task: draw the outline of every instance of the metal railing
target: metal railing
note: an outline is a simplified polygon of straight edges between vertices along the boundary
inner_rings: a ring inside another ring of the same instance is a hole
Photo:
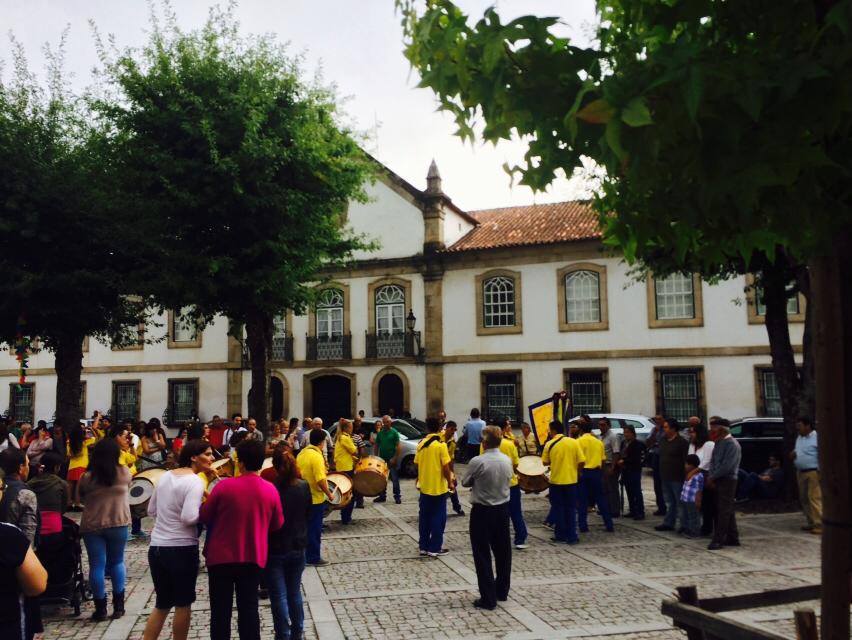
[[[351,333],[350,335],[328,336],[323,336],[319,337],[309,336],[306,339],[306,348],[307,360],[311,361],[326,360],[347,360],[351,359]]]
[[[411,357],[415,356],[415,342],[419,340],[419,332],[414,332],[407,331],[393,333],[385,332],[373,334],[366,333],[366,357],[370,359],[377,359]]]

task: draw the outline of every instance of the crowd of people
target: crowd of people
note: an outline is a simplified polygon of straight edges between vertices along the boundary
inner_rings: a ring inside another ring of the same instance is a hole
[[[0,507],[0,629],[10,637],[32,638],[41,628],[38,594],[45,590],[48,576],[38,557],[39,541],[62,534],[64,512],[80,511],[79,529],[87,552],[95,622],[125,615],[125,548],[129,538],[147,539],[138,510],[131,509],[128,492],[134,474],[145,469],[166,467],[147,503],[147,515],[154,518],[147,558],[157,598],[144,630],[145,640],[158,638],[170,611],[174,610],[172,635],[177,639],[188,637],[200,563],[199,550],[202,537],[210,601],[210,635],[217,640],[230,637],[233,595],[240,638],[260,638],[258,597],[269,595],[276,639],[302,638],[304,622],[301,579],[305,566],[323,566],[322,533],[333,491],[328,476],[332,470],[352,478],[359,458],[375,454],[387,463],[393,499],[400,504],[401,437],[389,415],[371,424],[359,417],[338,420],[332,437],[319,418],[281,420],[262,433],[254,419],[235,415],[227,426],[217,417],[212,424],[192,423],[170,443],[159,421],[114,424],[107,416],[96,415],[91,426],[75,425],[65,433],[60,424],[13,427],[0,421],[0,469],[3,473]],[[469,534],[480,594],[473,606],[490,610],[509,595],[512,551],[528,547],[518,468],[522,457],[538,455],[546,468],[550,509],[544,524],[553,530],[552,541],[574,545],[589,531],[589,514],[595,511],[607,532],[614,533],[616,518],[646,519],[641,480],[644,466],[652,468],[659,531],[674,531],[688,537],[711,536],[709,550],[740,545],[734,507],[737,500],[778,495],[783,481],[779,456],[773,456],[765,473],[749,473],[740,468],[741,450],[726,419],[711,417],[708,428],[692,417],[684,434],[675,420],[656,415],[653,430],[643,443],[629,424],[617,435],[606,418],[583,417],[566,425],[553,421],[543,443],[526,423],[516,437],[511,421],[489,425],[474,408],[461,429],[442,412],[426,420],[426,434],[418,444],[415,457],[419,495],[419,555],[434,559],[450,553],[444,544],[448,500],[457,516],[466,516],[456,490],[459,485],[470,489]],[[800,418],[793,458],[808,532],[820,533],[821,520],[817,434],[808,418]],[[358,493],[340,513],[340,523],[348,525],[365,498]],[[212,468],[217,459],[233,463],[233,477],[220,482]],[[458,479],[454,461],[461,442],[467,467]],[[111,582],[112,612],[107,609],[107,578]],[[388,500],[385,491],[374,498],[376,504]],[[271,468],[262,468],[271,455]]]

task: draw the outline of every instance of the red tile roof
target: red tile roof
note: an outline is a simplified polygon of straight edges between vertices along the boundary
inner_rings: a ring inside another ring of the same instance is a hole
[[[466,251],[516,246],[559,243],[590,239],[597,239],[601,237],[597,216],[588,201],[569,201],[557,203],[511,207],[474,211],[468,213],[480,223],[457,242],[445,250],[451,252]]]

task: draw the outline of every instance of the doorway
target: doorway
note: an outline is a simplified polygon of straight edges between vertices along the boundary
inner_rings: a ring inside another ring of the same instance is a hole
[[[404,386],[402,381],[399,376],[393,373],[389,373],[381,377],[378,386],[378,391],[379,415],[389,414],[397,417],[402,416],[406,408],[404,405]]]
[[[316,377],[311,381],[312,389],[312,416],[321,418],[326,428],[343,417],[350,418],[352,413],[351,400],[352,381],[347,377],[332,374]]]
[[[280,378],[273,376],[270,380],[269,392],[270,402],[270,412],[272,421],[280,420],[283,416],[284,410],[284,387]]]

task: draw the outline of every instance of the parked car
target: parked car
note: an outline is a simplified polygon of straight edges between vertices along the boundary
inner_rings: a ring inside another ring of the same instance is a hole
[[[417,445],[424,436],[422,432],[407,421],[402,419],[393,419],[392,426],[400,433],[401,453],[401,459],[399,463],[399,469],[404,477],[417,477],[417,470],[414,461]],[[333,440],[336,434],[339,423],[337,421],[328,428]],[[381,420],[381,417],[366,417],[362,420],[366,423],[373,424]]]
[[[773,454],[781,456],[783,452],[784,426],[783,418],[777,417],[749,417],[736,420],[731,422],[731,434],[740,443],[742,451],[742,458],[740,466],[746,471],[760,473],[768,467],[768,457]]]
[[[599,419],[604,417],[609,418],[613,432],[619,434],[623,434],[623,427],[625,424],[633,426],[635,428],[637,439],[644,442],[650,434],[654,426],[653,420],[649,417],[638,414],[604,413],[597,413],[593,414],[589,414],[595,426],[592,432],[596,435],[600,435],[600,431],[596,426]],[[579,420],[581,416],[575,416],[571,421]]]

